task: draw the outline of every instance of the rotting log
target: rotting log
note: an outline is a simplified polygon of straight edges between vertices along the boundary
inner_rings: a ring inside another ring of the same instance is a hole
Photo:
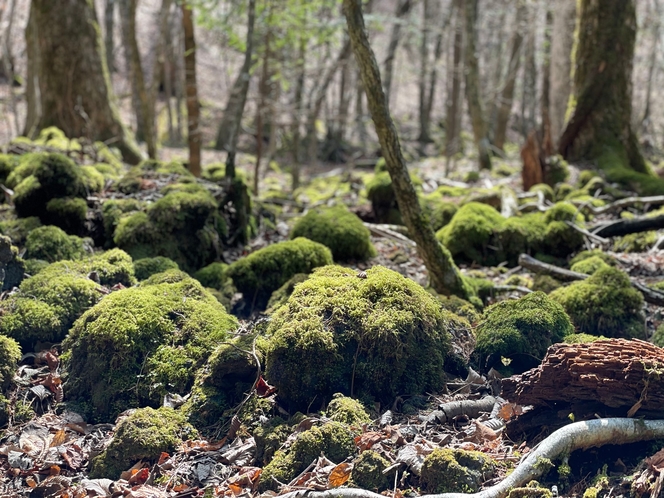
[[[502,396],[512,402],[523,405],[546,406],[554,402],[597,401],[611,408],[624,408],[633,415],[639,409],[650,411],[662,410],[664,402],[664,349],[642,340],[610,339],[581,344],[556,344],[550,347],[539,367],[502,380]]]
[[[591,231],[594,235],[602,237],[609,237],[622,236],[634,233],[639,233],[647,231],[656,230],[664,228],[664,215],[652,217],[645,217],[630,219],[621,219],[595,228]]]

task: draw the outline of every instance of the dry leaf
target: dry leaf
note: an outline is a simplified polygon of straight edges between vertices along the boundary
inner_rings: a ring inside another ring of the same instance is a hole
[[[660,471],[664,469],[664,449],[661,449],[651,457],[646,458],[645,461],[648,467],[655,471]]]
[[[64,429],[60,429],[54,434],[53,439],[50,444],[50,447],[54,447],[59,446],[65,442],[66,437],[66,433]]]
[[[276,388],[270,385],[264,380],[262,376],[260,376],[258,381],[256,385],[256,391],[259,396],[263,397],[267,397],[276,392]]]
[[[54,476],[55,475],[59,475],[61,471],[61,468],[57,465],[52,465],[49,470],[50,475]]]
[[[518,416],[523,414],[523,409],[521,406],[514,403],[507,403],[502,406],[498,413],[498,417],[502,418],[504,421],[508,421],[514,417]]]
[[[332,471],[329,476],[328,480],[330,487],[335,488],[339,487],[346,483],[349,480],[353,466],[349,463],[344,462],[337,465]]]
[[[237,484],[229,483],[229,488],[233,493],[235,495],[239,495],[243,490],[243,488]]]
[[[372,446],[386,438],[382,432],[367,432],[355,437],[355,443],[359,451],[362,452],[371,448]]]
[[[26,478],[26,482],[30,488],[34,488],[38,485],[37,484],[33,477],[29,476]]]
[[[473,441],[477,442],[482,443],[486,441],[492,441],[498,439],[498,433],[480,422],[476,420],[472,421],[477,429],[473,435]]]

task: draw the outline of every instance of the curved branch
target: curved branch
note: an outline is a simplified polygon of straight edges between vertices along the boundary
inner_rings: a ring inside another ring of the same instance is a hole
[[[644,420],[625,418],[608,418],[572,423],[556,431],[543,441],[528,454],[514,471],[502,481],[494,486],[473,494],[451,493],[424,495],[420,498],[504,498],[512,488],[518,487],[542,475],[543,468],[537,464],[540,459],[554,460],[562,455],[570,453],[575,450],[601,446],[607,444],[624,444],[655,439],[664,437],[664,420]],[[370,491],[348,488],[339,488],[323,491],[296,491],[284,494],[279,498],[384,498],[384,496]]]

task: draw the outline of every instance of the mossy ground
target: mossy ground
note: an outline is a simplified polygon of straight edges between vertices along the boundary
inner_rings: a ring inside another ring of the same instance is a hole
[[[477,491],[482,483],[493,475],[496,466],[489,456],[477,451],[453,450],[439,447],[426,457],[422,468],[420,482],[422,489],[430,493],[471,493]]]

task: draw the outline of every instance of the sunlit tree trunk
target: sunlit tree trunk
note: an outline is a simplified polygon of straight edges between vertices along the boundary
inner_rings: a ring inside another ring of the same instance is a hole
[[[574,32],[576,20],[576,2],[567,0],[556,0],[553,7],[553,31],[551,45],[550,81],[549,99],[551,127],[551,132],[554,145],[557,145],[565,124],[565,117],[571,90],[571,57],[574,38]]]
[[[196,75],[196,45],[193,20],[193,11],[186,1],[182,1],[182,16],[184,40],[184,52],[185,86],[187,113],[189,158],[188,167],[193,175],[200,178],[201,172],[201,139],[199,125],[199,118],[200,114]]]
[[[429,36],[431,24],[430,23],[431,9],[429,4],[429,0],[423,0],[423,13],[422,28],[420,50],[420,67],[418,87],[419,92],[419,125],[420,129],[418,138],[418,142],[423,143],[428,143],[432,141],[430,134],[430,121],[427,112],[427,77],[429,73]]]
[[[465,89],[473,133],[479,156],[479,168],[484,169],[491,169],[490,143],[488,137],[488,129],[481,98],[479,64],[477,53],[477,32],[476,28],[478,8],[478,0],[464,0],[463,5],[465,24],[465,67]]]
[[[576,105],[568,124],[561,137],[559,147],[564,157],[569,160],[594,160],[600,168],[615,175],[621,175],[621,170],[628,167],[640,173],[647,172],[646,164],[639,150],[636,137],[631,127],[632,96],[631,81],[637,24],[634,0],[580,0],[578,41],[575,55],[574,94]]]
[[[400,211],[411,236],[414,240],[429,272],[432,287],[441,294],[455,294],[465,298],[469,297],[469,291],[459,271],[455,265],[449,253],[437,240],[429,222],[423,214],[403,157],[396,129],[390,115],[387,101],[381,82],[379,69],[365,29],[360,0],[344,0],[343,4],[353,51],[360,70],[369,106],[388,171],[390,175]]]
[[[41,115],[35,129],[39,130],[51,126],[58,126],[68,137],[85,137],[91,140],[101,140],[119,148],[127,162],[136,163],[141,160],[141,154],[132,138],[120,121],[115,105],[113,93],[106,64],[104,47],[92,0],[32,0],[32,8],[39,47],[39,90],[41,105]]]

